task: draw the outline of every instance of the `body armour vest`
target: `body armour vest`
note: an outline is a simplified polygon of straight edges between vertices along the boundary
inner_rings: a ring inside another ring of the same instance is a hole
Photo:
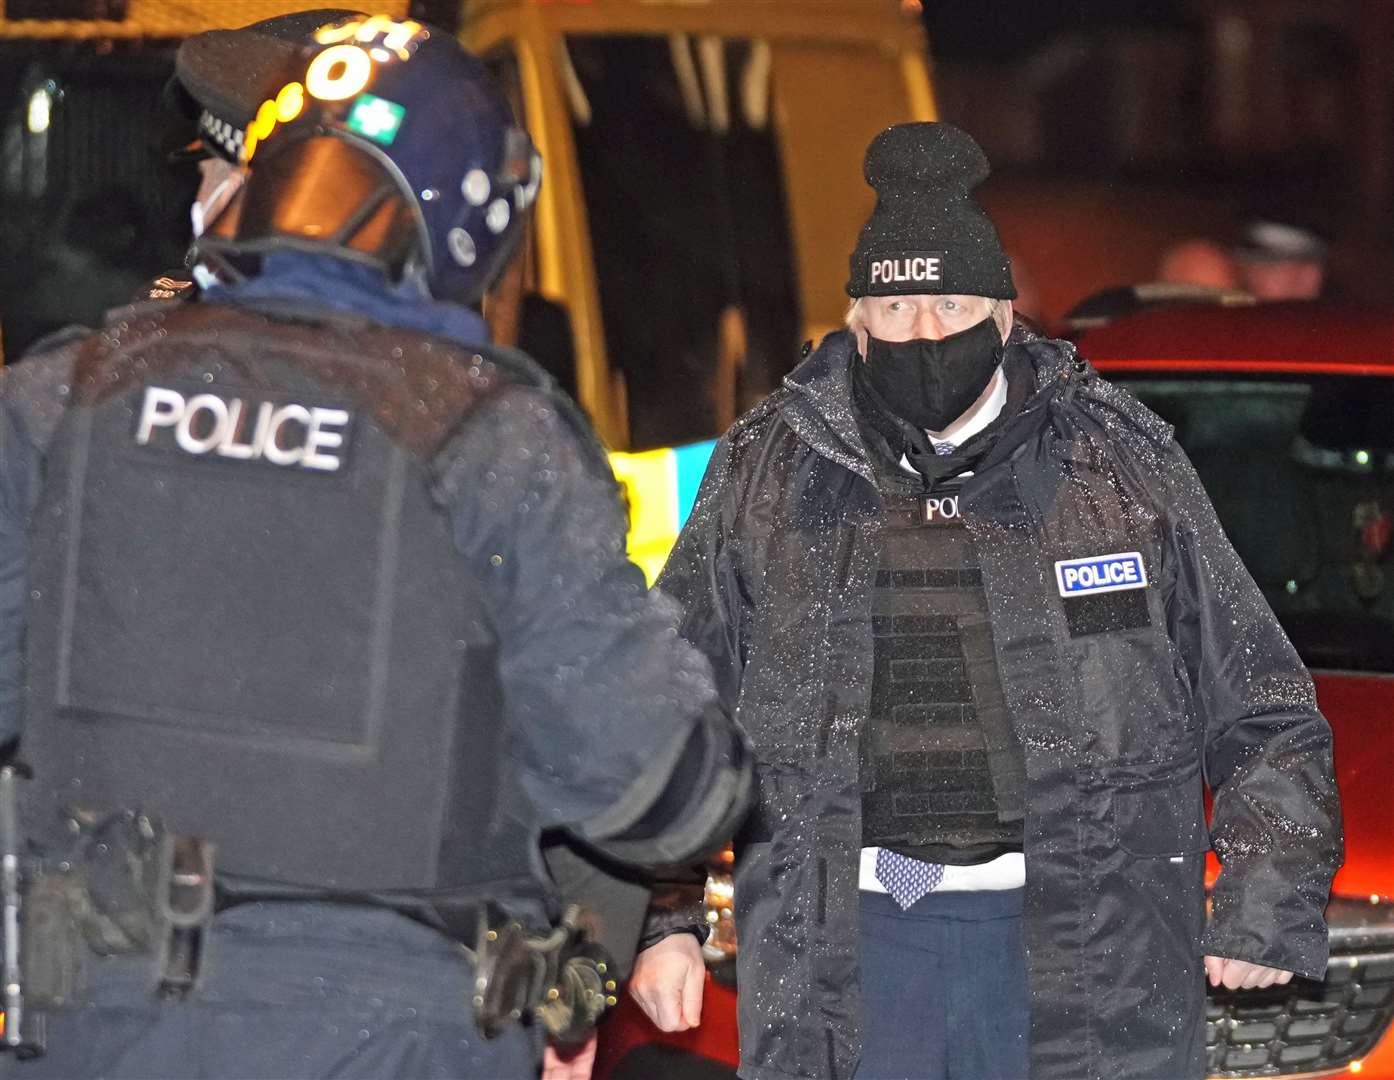
[[[147,814],[174,832],[213,841],[220,873],[267,884],[343,891],[467,891],[479,882],[528,878],[530,826],[503,760],[495,632],[453,542],[449,515],[433,494],[433,466],[471,410],[505,385],[533,377],[525,368],[410,331],[268,318],[231,305],[192,304],[93,335],[78,356],[71,402],[51,445],[43,496],[32,520],[26,753],[35,771],[28,826],[52,851],[69,818],[129,809]]]
[[[956,485],[938,485],[933,497],[885,493],[885,541],[873,599],[874,667],[870,713],[862,744],[863,845],[887,847],[926,860],[958,864],[978,862],[1022,845],[1024,756],[1011,728],[997,668],[982,577],[972,539],[959,514]]]

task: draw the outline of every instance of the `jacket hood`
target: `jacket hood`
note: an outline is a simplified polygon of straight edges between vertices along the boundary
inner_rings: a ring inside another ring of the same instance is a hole
[[[1160,447],[1170,443],[1173,429],[1124,390],[1106,382],[1069,342],[1043,337],[1017,323],[1008,338],[1004,362],[1011,368],[1025,358],[1024,368],[1033,372],[1036,386],[1021,408],[1021,424],[1013,424],[1014,434],[1003,451],[1045,424],[1059,441],[1073,440],[1078,424],[1067,419],[1070,413],[1087,415],[1096,426],[1112,430],[1119,427]],[[872,460],[860,434],[851,391],[851,365],[859,359],[853,334],[846,329],[827,334],[816,350],[786,376],[777,406],[783,419],[814,451],[874,483]]]

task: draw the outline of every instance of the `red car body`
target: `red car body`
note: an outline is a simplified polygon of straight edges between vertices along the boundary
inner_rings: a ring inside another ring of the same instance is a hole
[[[1394,744],[1394,622],[1361,622],[1354,645],[1369,644],[1376,660],[1353,663],[1322,646],[1320,627],[1294,639],[1313,671],[1320,705],[1333,728],[1346,835],[1346,860],[1333,885],[1331,962],[1325,983],[1298,983],[1281,991],[1211,994],[1207,1038],[1212,1076],[1348,1076],[1394,1079]],[[1142,310],[1078,334],[1079,349],[1109,378],[1133,385],[1147,401],[1148,381],[1180,394],[1191,384],[1215,383],[1222,408],[1224,385],[1311,387],[1333,379],[1375,411],[1364,419],[1378,441],[1376,449],[1352,449],[1350,460],[1321,459],[1346,472],[1373,469],[1394,495],[1394,407],[1394,353],[1394,312],[1345,311],[1311,303],[1230,307],[1184,306]],[[738,1060],[734,989],[709,976],[701,1027],[681,1034],[662,1034],[647,1021],[627,996],[603,1029],[595,1076],[601,1080],[629,1080],[645,1075],[700,1078],[730,1076]],[[1393,498],[1373,501],[1352,541],[1353,560],[1364,562],[1370,575],[1389,573],[1394,590]],[[1298,594],[1304,587],[1294,579],[1286,591]]]

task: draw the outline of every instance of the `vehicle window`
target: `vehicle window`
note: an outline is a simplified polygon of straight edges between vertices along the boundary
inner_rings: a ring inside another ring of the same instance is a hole
[[[0,321],[7,358],[13,361],[39,337],[70,323],[95,323],[106,309],[126,303],[154,275],[178,266],[189,241],[189,210],[198,177],[192,164],[171,164],[162,151],[193,135],[164,110],[153,107],[172,69],[173,45],[107,52],[87,43],[0,42],[0,240]]]
[[[632,449],[640,449],[707,439],[723,430],[739,411],[774,387],[796,358],[801,322],[776,136],[769,46],[759,41],[686,36],[572,36],[564,42],[562,61],[591,233],[608,356],[625,383]]]
[[[912,108],[905,72],[899,60],[867,45],[805,40],[779,42],[774,51],[775,94],[780,103],[781,147],[785,160],[799,164],[787,170],[789,203],[803,292],[811,309],[803,313],[811,332],[825,332],[841,325],[848,300],[844,290],[850,256],[860,230],[872,210],[875,196],[862,175],[863,154],[873,138],[888,125],[925,118],[923,111]]]
[[[1129,378],[1118,381],[1176,427],[1178,440],[1191,457],[1229,537],[1309,667],[1394,672],[1394,379],[1349,377],[1264,378]]]

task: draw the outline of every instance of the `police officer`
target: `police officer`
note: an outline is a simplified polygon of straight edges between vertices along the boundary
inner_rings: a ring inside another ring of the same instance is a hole
[[[1329,730],[1300,661],[1227,539],[1170,427],[1100,376],[1066,343],[1042,338],[1014,320],[1012,270],[992,224],[971,193],[989,172],[980,147],[957,127],[926,123],[889,127],[869,147],[864,171],[878,198],[850,260],[848,329],[833,334],[718,444],[695,507],[657,586],[684,604],[684,635],[705,649],[759,756],[757,808],[738,836],[735,869],[742,1077],[1075,1080],[1080,1077],[1201,1078],[1204,1068],[1205,979],[1233,990],[1323,975],[1328,948],[1323,909],[1342,845]],[[694,938],[672,917],[638,959],[630,988],[654,1021],[669,1030],[693,1026],[701,1015],[701,958]],[[1206,924],[1205,852],[1211,841],[1223,865]],[[1201,796],[1206,783],[1215,797],[1208,834]]]
[[[287,69],[296,63],[299,46],[321,26],[364,14],[346,9],[319,9],[282,15],[256,22],[233,33],[219,32],[196,35],[182,43],[176,54],[175,75],[165,89],[164,102],[177,119],[174,157],[196,156],[201,181],[190,213],[194,240],[233,202],[247,171],[239,158],[247,133],[264,99],[288,81]],[[641,873],[615,862],[570,834],[555,831],[544,837],[542,853],[549,874],[565,902],[578,905],[588,928],[610,956],[613,968],[623,979],[632,963],[649,898]],[[191,253],[186,267],[159,275],[147,285],[141,299],[175,302],[192,298],[199,288],[211,287],[218,281],[215,269]],[[595,1049],[594,1036],[584,1047],[547,1047],[543,1078],[558,1080],[585,1073]],[[189,130],[196,130],[196,139],[189,143]]]
[[[574,1036],[612,988],[604,963],[571,933],[543,879],[536,841],[542,828],[564,827],[617,858],[642,862],[689,858],[731,830],[749,782],[742,740],[718,707],[707,663],[675,636],[676,613],[624,558],[624,515],[603,456],[573,407],[525,356],[489,346],[473,305],[507,261],[538,191],[541,164],[481,65],[446,35],[415,23],[373,17],[324,26],[250,126],[240,157],[252,165],[245,187],[199,238],[199,258],[218,263],[223,279],[196,302],[119,310],[101,330],[29,358],[0,381],[0,721],[18,731],[33,772],[25,824],[40,855],[28,894],[28,1001],[46,1004],[47,1048],[20,1076],[530,1076],[537,1068],[540,1027]]]

